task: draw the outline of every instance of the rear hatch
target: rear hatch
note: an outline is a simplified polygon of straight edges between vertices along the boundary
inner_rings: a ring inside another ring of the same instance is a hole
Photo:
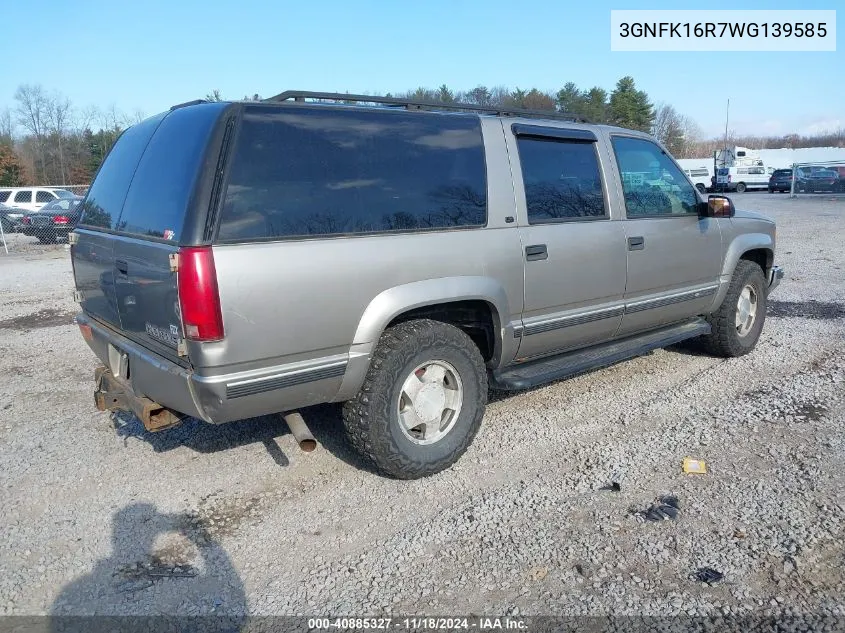
[[[182,107],[143,121],[124,132],[107,156],[82,204],[82,215],[75,232],[78,236],[71,250],[76,286],[81,295],[82,309],[89,315],[122,332],[127,337],[173,360],[178,360],[177,348],[182,336],[176,274],[171,271],[171,256],[178,252],[180,245],[200,243],[203,238],[208,198],[201,194],[206,164],[216,165],[216,139],[222,114],[229,104],[216,103]]]

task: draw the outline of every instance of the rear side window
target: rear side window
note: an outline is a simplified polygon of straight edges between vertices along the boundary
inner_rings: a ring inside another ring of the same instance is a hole
[[[11,193],[10,191],[0,191],[0,203],[4,203],[8,200]]]
[[[529,224],[535,224],[559,220],[586,219],[607,217],[605,208],[601,177],[594,143],[523,137],[518,137],[518,148],[524,183]]]
[[[123,211],[116,229],[121,232],[178,241],[180,236],[189,202],[200,170],[204,151],[209,141],[211,130],[225,104],[214,104],[180,108],[173,111],[159,125],[138,164],[123,206]]]
[[[38,190],[36,193],[36,203],[47,203],[52,201],[57,198],[51,192],[44,190]]]
[[[25,190],[23,191],[18,191],[15,195],[14,202],[19,203],[32,203],[32,190]]]
[[[246,109],[232,161],[218,235],[220,242],[378,232],[427,230],[483,226],[487,218],[486,175],[480,119],[469,116],[342,109],[329,106],[286,108],[254,106]]]
[[[81,224],[102,228],[115,229],[131,181],[139,161],[149,141],[165,114],[163,113],[129,128],[119,138],[107,156],[88,192],[83,205]]]

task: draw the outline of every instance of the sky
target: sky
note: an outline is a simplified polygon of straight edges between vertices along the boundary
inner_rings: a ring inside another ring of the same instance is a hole
[[[238,99],[258,92],[263,98],[289,89],[385,93],[446,84],[454,90],[500,85],[556,91],[570,80],[583,89],[597,85],[610,91],[620,77],[630,74],[655,103],[667,102],[697,122],[707,137],[724,134],[726,101],[730,99],[730,129],[738,134],[807,134],[845,126],[845,46],[838,36],[837,52],[610,52],[610,9],[835,9],[843,0],[774,0],[742,3],[711,0],[704,2],[597,0],[582,2],[535,0],[523,3],[494,0],[332,0],[302,1],[146,0],[142,2],[106,0],[0,0],[4,24],[52,24],[56,33],[43,29],[6,29],[0,41],[0,109],[14,106],[14,92],[21,83],[37,84],[67,96],[75,106],[116,107],[129,114],[140,110],[148,116],[219,89],[224,98]]]

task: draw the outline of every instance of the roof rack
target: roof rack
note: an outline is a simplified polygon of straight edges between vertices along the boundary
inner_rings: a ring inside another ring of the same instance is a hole
[[[576,114],[552,111],[508,108],[503,108],[462,103],[449,103],[426,101],[417,101],[400,98],[340,93],[332,93],[301,91],[286,91],[264,100],[266,102],[283,102],[288,101],[303,102],[307,100],[326,100],[345,103],[368,103],[398,107],[410,110],[417,110],[426,109],[473,112],[503,116],[535,118],[552,119],[583,123],[591,123],[588,119]]]

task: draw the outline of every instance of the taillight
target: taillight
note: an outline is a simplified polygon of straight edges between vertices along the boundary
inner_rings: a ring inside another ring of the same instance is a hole
[[[67,224],[69,223],[69,219],[67,216],[63,216],[59,215],[60,216],[54,216],[53,220],[54,224]]]
[[[180,309],[186,338],[197,341],[212,341],[221,340],[224,336],[223,323],[212,247],[186,247],[180,249],[177,278]]]

